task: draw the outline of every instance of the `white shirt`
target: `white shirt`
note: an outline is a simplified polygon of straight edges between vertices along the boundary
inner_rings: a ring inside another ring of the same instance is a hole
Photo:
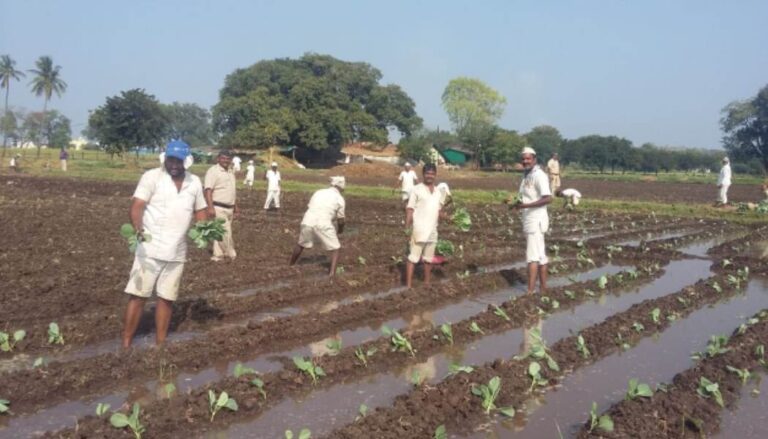
[[[334,187],[329,187],[315,192],[309,201],[308,208],[300,224],[308,226],[332,226],[332,220],[339,219],[345,217],[345,201],[338,189]]]
[[[249,164],[246,169],[247,169],[247,173],[246,178],[249,179],[253,180],[254,178],[255,171],[255,167],[253,164]]]
[[[266,172],[266,177],[268,184],[267,191],[275,191],[280,189],[279,184],[281,180],[281,176],[279,171],[274,171],[271,169]]]
[[[205,209],[207,205],[203,193],[203,189],[200,179],[191,173],[186,172],[180,191],[170,176],[164,168],[158,168],[147,171],[143,174],[132,197],[143,200],[147,203],[143,215],[143,229],[150,234],[151,238],[150,242],[141,243],[137,248],[137,255],[141,257],[148,257],[164,261],[185,261],[187,248],[186,235],[195,211]]]
[[[10,167],[15,167],[16,165],[16,161],[15,157],[12,157],[10,160]]]
[[[522,180],[519,191],[522,196],[522,202],[526,204],[537,201],[545,196],[551,196],[551,192],[547,175],[537,164]],[[523,229],[525,233],[544,232],[548,231],[548,216],[546,205],[538,207],[522,209],[522,213]]]
[[[444,198],[452,196],[449,187],[446,182],[440,182],[436,187],[436,189],[440,190],[443,194]]]
[[[439,213],[445,201],[445,197],[444,192],[436,188],[431,192],[425,184],[422,183],[415,186],[411,192],[407,205],[407,209],[413,209],[413,228],[412,237],[413,241],[418,243],[427,242],[437,242],[437,229]]]
[[[405,170],[400,173],[399,177],[399,181],[401,181],[401,191],[406,192],[410,192],[413,188],[418,178],[415,172],[412,170],[405,171]]]
[[[718,182],[718,186],[723,185],[731,185],[731,169],[730,164],[726,164],[722,166],[719,175]]]
[[[580,192],[578,190],[569,188],[569,189],[562,190],[561,192],[564,197],[573,198],[581,198],[582,196]]]
[[[233,156],[232,162],[235,166],[239,168],[241,164],[242,161],[243,160],[238,157],[240,156],[235,156],[234,158]]]

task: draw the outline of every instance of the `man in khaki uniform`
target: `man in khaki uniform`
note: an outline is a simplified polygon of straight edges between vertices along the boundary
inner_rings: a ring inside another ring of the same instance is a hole
[[[550,188],[553,193],[561,186],[560,175],[560,168],[559,157],[558,153],[553,153],[552,157],[547,163],[547,168],[549,176],[550,182]]]
[[[221,150],[218,155],[217,164],[211,167],[206,173],[204,180],[204,192],[208,207],[208,213],[209,217],[221,218],[225,220],[224,224],[225,234],[222,241],[214,241],[212,261],[220,261],[227,257],[234,260],[236,256],[232,234],[232,222],[239,214],[239,209],[236,203],[236,179],[234,171],[231,167],[232,155],[229,150]]]

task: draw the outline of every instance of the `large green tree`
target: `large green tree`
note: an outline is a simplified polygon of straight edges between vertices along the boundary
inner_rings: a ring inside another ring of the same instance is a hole
[[[184,103],[174,102],[171,104],[160,104],[168,120],[167,133],[168,137],[182,139],[192,146],[199,146],[210,145],[215,141],[211,123],[211,115],[208,110],[193,103]]]
[[[545,161],[549,159],[552,153],[556,152],[560,153],[563,143],[563,139],[560,133],[555,127],[547,125],[542,125],[533,128],[530,132],[526,133],[525,137],[529,145],[535,150],[540,161]]]
[[[35,75],[30,84],[32,90],[38,97],[43,95],[44,99],[43,113],[47,112],[47,105],[54,93],[59,97],[67,90],[67,83],[61,79],[61,66],[55,66],[51,57],[47,56],[41,56],[36,62],[36,69],[28,70]]]
[[[743,101],[736,101],[729,104],[722,110],[721,127],[724,133],[723,143],[727,151],[736,158],[746,160],[753,158],[759,159],[763,166],[764,170],[768,169],[768,85],[765,85],[754,98]]]
[[[3,55],[0,58],[0,86],[5,89],[5,104],[0,128],[3,132],[3,158],[5,155],[5,149],[7,146],[7,139],[9,135],[11,127],[15,127],[15,117],[9,113],[8,109],[9,93],[11,81],[14,80],[18,81],[26,75],[21,71],[15,69],[16,62],[8,55]]]
[[[327,55],[306,54],[298,59],[278,59],[259,62],[247,68],[239,69],[227,76],[224,86],[220,92],[220,101],[213,108],[214,127],[222,134],[221,144],[247,148],[265,148],[278,144],[292,144],[314,152],[337,148],[349,141],[371,141],[381,143],[387,142],[389,130],[398,130],[405,138],[421,126],[421,120],[416,114],[414,101],[397,85],[380,85],[381,72],[367,63],[342,61]]]
[[[495,164],[502,165],[506,167],[519,161],[520,154],[523,148],[528,145],[526,138],[513,130],[507,130],[499,127],[495,127],[487,149],[487,156],[490,161]]]
[[[95,138],[108,153],[120,155],[130,149],[142,146],[155,147],[161,144],[167,133],[168,119],[161,106],[154,96],[148,94],[142,89],[125,90],[120,95],[107,98],[106,103],[90,113],[88,124],[88,134],[91,138]]]
[[[503,113],[507,98],[478,79],[465,77],[458,77],[450,81],[442,95],[442,105],[447,114],[454,129],[463,142],[475,152],[475,159],[481,164],[485,159],[484,148],[491,140],[496,123]]]
[[[441,147],[458,144],[459,140],[457,136],[447,131],[433,130],[423,128],[418,130],[410,136],[400,140],[398,147],[401,157],[416,162],[422,161],[426,163],[433,161],[432,150],[433,147]]]

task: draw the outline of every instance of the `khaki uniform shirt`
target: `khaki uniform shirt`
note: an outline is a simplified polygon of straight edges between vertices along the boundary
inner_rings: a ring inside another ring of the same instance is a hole
[[[206,172],[204,180],[204,189],[212,189],[212,201],[233,206],[236,202],[236,180],[233,168],[226,170],[217,163]]]
[[[559,175],[560,173],[560,165],[558,160],[550,159],[547,164],[548,171],[550,175]]]

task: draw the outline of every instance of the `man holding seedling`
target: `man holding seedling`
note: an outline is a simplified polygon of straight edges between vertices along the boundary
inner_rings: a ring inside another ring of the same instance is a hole
[[[172,313],[172,303],[176,300],[186,257],[186,235],[193,217],[197,221],[207,220],[206,203],[200,178],[184,170],[191,164],[189,145],[179,140],[173,140],[167,146],[161,167],[144,172],[133,195],[130,211],[130,220],[139,242],[129,280],[125,290],[130,296],[126,309],[122,343],[123,348],[130,347],[140,319],[146,299],[155,291],[158,297],[155,314],[156,332],[156,341],[159,346],[165,341]]]
[[[548,259],[546,253],[544,235],[548,230],[549,222],[546,204],[550,203],[552,199],[549,183],[546,173],[538,165],[536,159],[536,153],[533,148],[525,147],[522,151],[521,155],[524,174],[519,190],[521,197],[519,202],[515,202],[511,207],[522,211],[523,230],[526,236],[527,245],[526,252],[526,258],[528,265],[528,294],[533,294],[537,278],[538,276],[541,295],[546,294],[547,270]]]
[[[336,272],[340,246],[337,235],[343,232],[345,221],[345,201],[342,195],[345,188],[345,176],[334,176],[330,178],[330,187],[316,191],[310,199],[307,210],[301,222],[299,239],[292,253],[289,264],[294,266],[304,249],[311,248],[316,244],[320,244],[324,250],[330,252],[331,263],[329,272],[329,276],[334,276]],[[333,221],[337,222],[334,228]]]
[[[436,188],[435,183],[437,170],[434,164],[424,164],[423,171],[423,182],[414,186],[407,203],[406,212],[406,229],[412,228],[409,253],[406,266],[406,287],[411,288],[415,266],[420,261],[424,261],[424,281],[425,285],[430,285],[432,265],[438,240],[438,233],[437,228],[440,215],[446,199],[445,192]]]
[[[232,153],[228,150],[221,150],[218,155],[217,164],[211,167],[206,173],[204,181],[205,197],[208,204],[208,215],[212,218],[219,218],[224,219],[224,228],[226,232],[222,241],[214,241],[212,261],[217,262],[225,258],[236,259],[236,254],[232,232],[232,222],[239,214],[239,208],[236,203],[236,179],[234,171],[231,167]]]
[[[400,174],[398,178],[398,182],[396,188],[399,184],[401,192],[401,201],[406,204],[415,185],[418,181],[418,176],[417,178],[416,172],[411,169],[411,164],[406,161],[404,165],[404,170]]]

